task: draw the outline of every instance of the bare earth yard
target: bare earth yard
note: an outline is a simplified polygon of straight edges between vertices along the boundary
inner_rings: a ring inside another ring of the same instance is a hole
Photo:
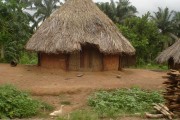
[[[39,67],[33,66],[18,65],[17,67],[12,67],[8,64],[0,64],[0,84],[12,84],[16,86],[21,89],[30,91],[34,97],[40,99],[49,103],[53,105],[58,109],[62,101],[70,101],[71,105],[66,105],[63,112],[68,113],[74,110],[82,108],[87,106],[86,104],[88,95],[92,93],[92,91],[103,89],[128,88],[135,86],[145,89],[156,90],[163,90],[163,84],[162,84],[165,79],[162,78],[163,75],[166,75],[166,72],[159,72],[147,70],[137,69],[126,69],[121,72],[120,71],[98,72],[67,72],[59,70],[52,70],[44,69]],[[123,118],[123,120],[137,120],[141,118],[132,118]],[[81,77],[77,77],[77,74],[85,74]],[[121,75],[121,78],[117,78],[116,75]]]

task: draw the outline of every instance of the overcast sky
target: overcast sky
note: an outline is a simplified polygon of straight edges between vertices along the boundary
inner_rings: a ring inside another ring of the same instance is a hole
[[[129,0],[133,6],[134,5],[136,7],[140,15],[141,15],[149,11],[152,12],[153,12],[157,11],[158,7],[164,8],[167,7],[171,10],[180,11],[180,0]],[[110,0],[92,0],[95,2],[110,2]],[[114,0],[117,1],[119,0]]]

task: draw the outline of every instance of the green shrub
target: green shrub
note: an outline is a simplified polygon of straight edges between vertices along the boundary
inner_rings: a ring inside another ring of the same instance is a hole
[[[45,110],[49,111],[53,111],[54,110],[54,106],[52,106],[48,104],[45,102],[41,102],[41,109],[45,111]]]
[[[57,118],[57,120],[99,120],[98,117],[98,115],[92,111],[83,110],[79,110],[74,112],[73,111],[70,115],[69,113],[69,116],[66,116]]]
[[[40,109],[43,108],[44,108],[44,104],[40,104],[42,103],[36,100],[34,100],[25,92],[23,92],[15,88],[14,86],[10,85],[2,85],[4,86],[0,86],[0,118],[8,117],[11,118],[20,118],[29,117],[37,114]]]
[[[33,64],[31,65],[37,64],[37,60],[38,62],[37,58],[37,54],[33,53],[29,53],[23,52],[21,55],[20,60],[19,58],[19,63],[22,64]]]
[[[0,58],[0,63],[6,63],[6,60],[4,58]]]
[[[112,117],[117,116],[121,114],[127,114],[142,113],[146,111],[150,111],[152,108],[152,103],[162,103],[164,100],[162,96],[162,95],[158,94],[160,93],[156,91],[149,92],[149,91],[142,90],[138,88],[133,88],[131,89],[120,89],[113,91],[109,92],[105,91],[96,92],[95,94],[90,97],[89,97],[88,101],[89,105],[95,108],[95,109],[102,117],[107,116]]]

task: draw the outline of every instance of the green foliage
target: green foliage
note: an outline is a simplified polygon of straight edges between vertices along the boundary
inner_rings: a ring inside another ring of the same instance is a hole
[[[0,58],[0,63],[6,63],[6,60],[4,58]]]
[[[172,20],[173,28],[174,28],[173,32],[176,36],[180,37],[180,12],[174,12],[174,15]]]
[[[163,9],[159,7],[158,6],[158,11],[153,13],[155,14],[152,16],[151,17],[154,22],[160,30],[160,31],[162,35],[166,35],[167,39],[163,41],[162,46],[163,44],[163,49],[165,49],[170,46],[170,45],[174,43],[174,40],[169,36],[173,36],[170,34],[179,35],[176,33],[178,33],[175,26],[173,26],[173,21],[177,21],[174,19],[174,20],[171,18],[175,18],[175,14],[174,16],[173,11],[170,11],[167,7],[164,9]]]
[[[158,6],[158,11],[156,12],[154,12],[154,16],[152,16],[153,21],[154,20],[158,27],[162,32],[164,34],[171,32],[172,32],[172,28],[173,30],[172,25],[172,19],[173,11],[168,11],[170,10],[166,7],[167,8],[163,9],[159,7]]]
[[[50,105],[45,102],[41,102],[41,109],[45,111],[45,110],[50,111],[54,110],[54,107]]]
[[[15,118],[20,118],[29,117],[37,114],[40,109],[45,109],[49,107],[47,104],[39,102],[40,101],[34,100],[25,92],[23,92],[15,88],[14,86],[10,85],[2,85],[4,86],[0,86],[0,118],[6,118],[4,117]]]
[[[99,8],[113,21],[115,22],[116,20],[116,14],[117,10],[116,9],[116,5],[113,0],[111,0],[110,4],[109,2],[101,3],[96,3]]]
[[[134,17],[135,15],[136,12],[137,14],[137,9],[132,5],[131,4],[129,1],[130,0],[120,0],[117,2],[113,2],[115,1],[111,0],[110,4],[109,2],[103,3],[97,3],[97,6],[110,18],[113,22],[121,24],[122,23],[123,23],[126,18]]]
[[[69,119],[68,116],[60,117],[56,119],[58,120],[99,120],[98,117],[98,116],[95,112],[91,111],[83,110],[80,110],[73,112],[69,115]]]
[[[20,64],[37,64],[38,62],[37,53],[31,53],[23,52],[21,55],[21,57],[19,61]]]
[[[159,92],[155,91],[152,91],[152,92],[139,89],[140,88],[133,88],[131,89],[118,89],[114,91],[109,92],[105,91],[96,92],[95,94],[90,97],[89,97],[88,101],[89,105],[93,107],[101,116],[106,116],[113,117],[122,114],[127,114],[142,113],[146,111],[150,111],[152,108],[152,104],[155,103],[160,103],[164,102],[164,100],[162,96]]]
[[[31,2],[31,7],[33,3],[34,7],[33,10],[37,10],[36,11],[32,17],[29,16],[31,20],[31,22],[33,22],[32,30],[33,29],[37,28],[35,29],[37,29],[39,23],[42,22],[50,16],[59,6],[56,5],[61,4],[60,0],[31,0],[32,4]]]
[[[117,25],[120,30],[125,37],[129,39],[132,44],[135,48],[136,50],[137,60],[137,64],[139,65],[148,63],[154,61],[154,60],[157,56],[159,52],[161,52],[163,48],[162,44],[166,39],[166,37],[161,34],[155,23],[149,20],[149,13],[145,14],[147,15],[142,16],[142,18],[138,17],[131,18],[126,20],[124,24],[125,25]]]
[[[23,12],[24,4],[22,4],[18,1],[10,0],[9,0],[2,2],[1,0],[0,3],[0,40],[1,58],[6,60],[8,62],[12,60],[14,60],[18,61],[27,39],[29,38],[30,34],[29,20],[27,16]]]
[[[144,62],[142,59],[141,62],[137,64],[139,65],[134,67],[136,68],[147,69],[151,70],[155,70],[164,71],[168,70],[168,66],[164,64],[159,64],[151,62],[149,63],[144,63]],[[133,69],[133,66],[132,67]]]

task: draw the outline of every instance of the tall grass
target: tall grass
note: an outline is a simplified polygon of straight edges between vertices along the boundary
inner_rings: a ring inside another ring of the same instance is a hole
[[[166,64],[158,64],[155,62],[152,61],[148,63],[142,62],[138,63],[138,61],[135,66],[130,66],[133,68],[147,69],[154,70],[163,70],[161,71],[166,70],[168,70],[168,65]],[[143,60],[142,59],[142,61],[143,61]]]

